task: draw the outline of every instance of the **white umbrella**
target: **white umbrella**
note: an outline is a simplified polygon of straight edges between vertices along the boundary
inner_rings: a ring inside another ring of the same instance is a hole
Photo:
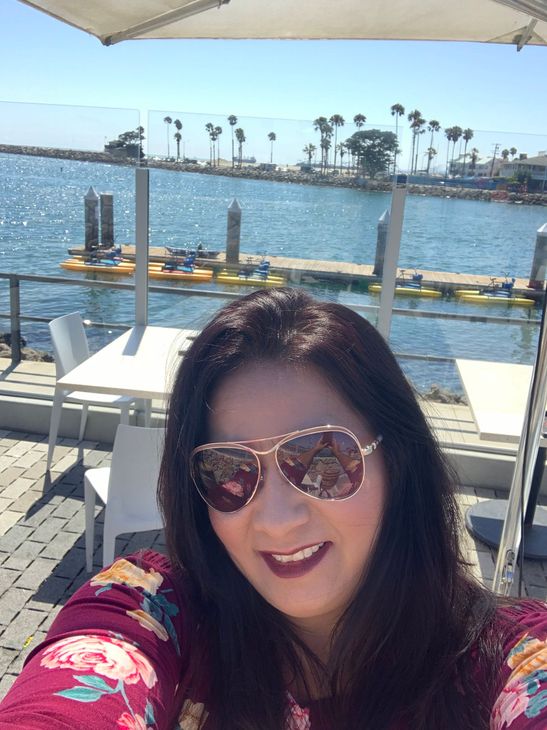
[[[21,0],[28,4],[99,38],[106,46],[127,39],[175,38],[351,39],[472,41],[514,44],[520,49],[524,44],[547,45],[547,0],[460,0],[453,2],[442,0],[165,0],[86,0],[82,3],[71,0]]]

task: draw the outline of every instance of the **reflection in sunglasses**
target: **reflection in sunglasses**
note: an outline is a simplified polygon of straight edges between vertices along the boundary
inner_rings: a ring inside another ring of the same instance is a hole
[[[226,512],[238,510],[250,501],[256,491],[261,472],[260,456],[273,452],[279,469],[289,483],[304,493],[320,499],[344,499],[355,493],[361,486],[364,476],[364,456],[376,449],[382,437],[362,449],[354,434],[331,426],[330,430],[310,429],[308,433],[279,437],[278,443],[264,451],[257,451],[246,446],[214,444],[197,448],[192,455],[192,473],[200,494],[211,507]],[[262,439],[271,442],[277,439]]]

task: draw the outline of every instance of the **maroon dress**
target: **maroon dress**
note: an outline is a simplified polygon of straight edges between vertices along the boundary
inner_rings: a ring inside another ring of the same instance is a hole
[[[112,728],[119,730],[197,730],[201,717],[206,722],[207,708],[199,697],[180,697],[176,687],[186,671],[186,648],[193,635],[188,626],[189,593],[182,578],[176,577],[167,558],[152,551],[145,551],[116,562],[86,583],[58,614],[44,642],[29,655],[24,668],[0,706],[0,730],[90,730]],[[490,730],[536,730],[547,728],[547,606],[537,601],[529,601],[498,612],[510,614],[514,628],[505,643],[503,665],[500,671],[500,693],[492,709]],[[301,708],[287,691],[287,719],[283,730],[328,730],[322,721],[320,703]]]

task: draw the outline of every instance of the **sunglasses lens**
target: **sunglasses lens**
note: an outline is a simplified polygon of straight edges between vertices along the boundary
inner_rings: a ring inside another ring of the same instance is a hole
[[[364,475],[364,461],[359,445],[353,437],[342,431],[327,431],[320,433],[315,433],[293,438],[280,446],[277,456],[279,467],[286,478],[299,489],[309,495],[328,500],[344,499],[355,493],[361,486]]]
[[[207,448],[196,453],[193,458],[193,474],[196,485],[202,497],[213,508],[222,512],[233,512],[244,506],[251,498],[257,485],[259,472],[257,459],[251,453],[245,450],[232,447],[226,448]]]

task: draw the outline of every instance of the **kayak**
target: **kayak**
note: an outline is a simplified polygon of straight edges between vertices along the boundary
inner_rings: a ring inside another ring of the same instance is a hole
[[[212,280],[213,273],[212,269],[185,267],[164,269],[162,263],[149,263],[149,277],[153,279],[158,279],[174,281],[197,282],[207,282]]]
[[[286,277],[269,274],[265,277],[259,276],[252,272],[247,276],[234,273],[223,270],[215,278],[215,282],[224,284],[237,285],[262,286],[284,286],[286,282]]]
[[[530,307],[534,306],[535,302],[534,300],[526,297],[498,295],[491,293],[464,293],[459,296],[460,301],[477,303],[482,304],[499,304],[511,306],[521,306]]]
[[[430,289],[423,287],[406,286],[402,285],[396,285],[395,290],[395,294],[400,295],[419,297],[438,298],[442,296],[442,292],[435,289]],[[382,289],[382,284],[372,284],[368,286],[368,291],[372,293],[380,293]]]
[[[61,262],[60,266],[64,269],[72,271],[85,272],[94,272],[109,273],[119,275],[133,275],[135,268],[134,262],[122,261],[117,262],[103,259],[97,260],[85,259],[81,257],[75,257]]]

